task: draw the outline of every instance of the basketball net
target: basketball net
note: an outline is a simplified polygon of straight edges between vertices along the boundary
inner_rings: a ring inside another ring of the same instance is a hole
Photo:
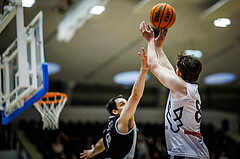
[[[43,124],[43,130],[47,129],[51,130],[55,130],[59,128],[59,117],[62,110],[67,100],[67,95],[63,93],[53,92],[48,92],[46,95],[41,98],[38,102],[34,103],[35,108],[37,109],[40,114],[42,118]]]

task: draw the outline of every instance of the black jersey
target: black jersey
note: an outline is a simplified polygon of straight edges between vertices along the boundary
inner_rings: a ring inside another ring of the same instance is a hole
[[[133,159],[134,157],[135,149],[136,145],[137,135],[136,124],[134,124],[134,126],[130,131],[126,133],[122,133],[117,130],[117,122],[119,118],[119,117],[112,116],[108,118],[110,119],[108,126],[104,131],[103,134],[103,140],[104,144],[107,154],[107,158],[116,159]]]

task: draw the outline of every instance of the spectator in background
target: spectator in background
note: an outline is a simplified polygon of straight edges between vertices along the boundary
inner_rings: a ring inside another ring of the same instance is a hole
[[[63,145],[64,149],[64,151],[71,151],[72,149],[71,143],[70,143],[68,135],[63,131],[65,130],[60,129],[59,131],[59,135],[58,135],[60,139],[60,143]]]
[[[92,144],[94,144],[93,137],[94,136],[87,136],[87,141],[84,145],[84,147],[87,147],[85,148],[91,147]]]
[[[153,155],[156,150],[156,149],[153,137],[152,136],[148,136],[147,139],[147,144],[149,149],[149,153],[151,157],[152,159],[153,157]]]
[[[137,147],[137,157],[143,159],[141,158],[145,158],[148,154],[149,156],[149,150],[148,146],[145,141],[141,138],[139,140],[138,138]]]
[[[67,159],[67,157],[65,153],[63,152],[61,152],[59,156],[59,159]]]
[[[229,159],[229,158],[226,153],[225,151],[221,151],[219,159]]]
[[[229,121],[227,119],[223,119],[221,123],[222,129],[223,132],[226,133],[229,131]]]
[[[52,144],[52,148],[53,152],[57,155],[61,154],[64,150],[64,147],[62,143],[61,144],[61,140],[60,136],[57,136],[55,141],[56,142]]]
[[[163,142],[162,138],[158,137],[157,137],[155,145],[157,150],[159,153],[160,158],[163,159],[167,158],[167,152],[166,147]]]

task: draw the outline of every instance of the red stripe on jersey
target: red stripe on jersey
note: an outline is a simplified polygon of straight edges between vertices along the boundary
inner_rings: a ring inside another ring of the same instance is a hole
[[[184,130],[184,134],[195,136],[199,138],[201,140],[199,142],[203,141],[202,140],[202,138],[201,133],[193,132]]]

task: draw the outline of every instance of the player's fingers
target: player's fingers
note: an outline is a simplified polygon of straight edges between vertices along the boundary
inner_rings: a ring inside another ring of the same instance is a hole
[[[142,26],[143,30],[146,30],[146,26],[144,20],[143,22],[143,28]]]
[[[163,36],[164,37],[165,37],[168,31],[168,29],[164,29]]]
[[[80,158],[84,158],[86,155],[87,154],[81,153],[80,156]]]
[[[146,56],[144,47],[142,47],[143,56]]]
[[[139,29],[142,33],[142,21],[139,26]]]
[[[145,28],[145,23],[146,22],[142,21],[139,28],[142,33],[143,33],[146,27]]]
[[[157,37],[157,38],[154,39],[159,40],[161,38],[161,34],[160,31]]]
[[[139,55],[142,60],[143,58],[143,57],[141,53],[139,51],[138,54]]]
[[[151,31],[152,29],[150,26],[150,24],[146,25],[148,26],[148,30]]]
[[[160,28],[159,31],[159,35],[162,36],[162,30],[164,29]]]
[[[154,32],[154,31],[150,25],[149,23],[148,26],[148,27],[151,33]]]

